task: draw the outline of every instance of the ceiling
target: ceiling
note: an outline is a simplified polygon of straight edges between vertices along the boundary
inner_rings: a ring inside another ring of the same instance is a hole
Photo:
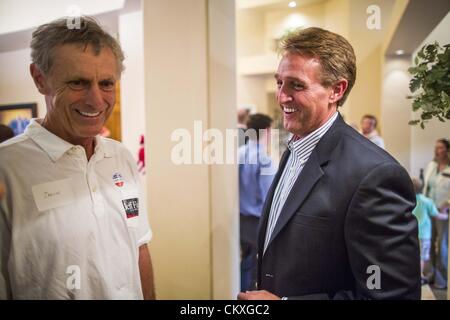
[[[288,3],[289,5],[290,0],[236,0],[236,9],[240,10],[251,9],[269,10],[284,9],[288,8]],[[300,7],[321,2],[326,0],[296,0],[296,8]]]
[[[141,4],[141,0],[124,0],[123,6],[110,11],[108,7],[106,12],[94,14],[96,18],[109,32],[113,34],[118,32],[118,15],[135,11],[140,10]],[[0,34],[0,53],[24,49],[29,47],[33,31],[36,26],[34,26],[25,29],[6,33]]]
[[[403,50],[405,55],[411,55],[439,23],[450,11],[450,0],[410,0],[396,30],[389,46],[386,52],[386,55],[395,55],[396,50]]]

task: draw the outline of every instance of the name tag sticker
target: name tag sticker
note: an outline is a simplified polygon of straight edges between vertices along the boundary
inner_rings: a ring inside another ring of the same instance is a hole
[[[32,186],[32,191],[35,202],[37,207],[40,212],[44,211],[58,207],[70,204],[74,201],[74,193],[71,187],[71,179],[65,179],[61,180],[55,181]]]

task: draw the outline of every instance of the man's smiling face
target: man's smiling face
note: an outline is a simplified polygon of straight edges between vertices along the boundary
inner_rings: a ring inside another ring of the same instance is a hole
[[[336,104],[332,102],[333,89],[322,86],[320,79],[321,68],[320,63],[317,58],[303,56],[291,53],[285,53],[280,63],[275,78],[277,82],[277,100],[283,112],[284,127],[288,131],[301,137],[305,136],[324,124],[336,110]]]
[[[69,142],[75,143],[81,139],[92,138],[98,135],[112,111],[115,101],[115,86],[118,76],[116,59],[111,49],[104,47],[97,56],[89,45],[85,48],[76,44],[66,44],[55,48],[52,67],[48,75],[44,77],[44,88],[40,91],[45,94],[47,106],[46,124],[55,129],[54,133]]]

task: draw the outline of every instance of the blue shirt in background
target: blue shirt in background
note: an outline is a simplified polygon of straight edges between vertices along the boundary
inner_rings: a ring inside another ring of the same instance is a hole
[[[422,194],[416,194],[416,206],[412,213],[416,216],[418,221],[419,239],[431,239],[432,228],[432,224],[431,217],[438,215],[438,211],[433,201]]]
[[[249,140],[248,143],[240,147],[238,152],[239,156],[239,183],[240,205],[240,213],[246,215],[260,217],[265,199],[276,172],[271,159],[267,154],[263,145],[253,140]]]

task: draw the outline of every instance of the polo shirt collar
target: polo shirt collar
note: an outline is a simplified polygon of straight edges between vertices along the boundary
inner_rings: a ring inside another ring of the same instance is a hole
[[[56,162],[64,154],[73,147],[73,145],[57,136],[46,129],[41,125],[43,119],[31,119],[29,126],[25,130],[25,134],[27,135],[48,154],[52,161]]]
[[[96,141],[96,145],[94,150],[94,154],[99,158],[97,159],[106,158],[110,158],[114,156],[114,150],[112,149],[110,144],[105,143],[105,139],[108,139],[98,135],[95,137]]]
[[[41,125],[43,119],[36,119],[31,119],[29,126],[25,130],[25,134],[27,135],[48,154],[49,157],[55,162],[63,156],[66,152],[74,147],[74,145],[64,140],[52,133],[46,129]],[[114,153],[112,149],[106,144],[102,140],[101,136],[96,136],[96,145],[94,151],[94,155],[99,159],[104,157],[108,158],[112,157]]]

